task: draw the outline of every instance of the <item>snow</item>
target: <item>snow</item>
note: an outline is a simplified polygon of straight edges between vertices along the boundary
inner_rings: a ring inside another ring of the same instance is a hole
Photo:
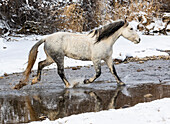
[[[11,74],[12,73],[19,72],[23,72],[26,67],[27,63],[28,55],[29,51],[31,48],[37,41],[38,40],[42,38],[42,36],[32,35],[28,36],[12,37],[9,37],[10,40],[6,41],[6,39],[2,38],[0,38],[0,75],[2,75],[5,73]],[[167,56],[168,54],[169,53],[157,51],[160,50],[170,50],[170,36],[148,36],[139,34],[141,38],[141,43],[137,44],[135,44],[122,37],[119,38],[116,42],[113,47],[113,58],[115,59],[119,59],[123,60],[127,57],[137,57],[142,58],[148,56],[158,56],[163,55]],[[92,61],[85,61],[75,60],[65,57],[65,67],[74,66],[85,66],[92,65]],[[45,54],[43,50],[43,45],[41,45],[39,49],[37,60],[33,68],[35,70],[38,66],[38,62],[45,59]],[[56,64],[52,64],[51,66],[47,67],[48,68],[56,68]]]
[[[149,25],[145,27],[150,30],[154,28],[155,27],[155,23],[152,23]]]
[[[170,30],[170,25],[168,25],[167,28],[167,30]]]
[[[164,13],[163,17],[170,17],[170,13]]]
[[[3,20],[0,19],[0,28],[2,29],[7,28],[5,29],[9,29],[9,26],[7,22]]]
[[[1,45],[0,49],[2,50],[6,48],[7,47],[5,43],[4,44],[4,39],[2,38],[0,38],[0,47]]]
[[[155,20],[155,24],[154,31],[159,31],[163,29],[164,27],[165,29],[165,22],[164,24],[161,20],[157,20],[156,22]]]
[[[117,58],[123,60],[127,57],[125,56],[133,57],[137,57],[142,58],[148,56],[158,56],[163,55],[167,56],[169,54],[165,52],[161,52],[157,50],[169,50],[170,48],[170,37],[168,36],[149,36],[141,35],[141,43],[137,44],[133,44],[133,43],[127,40],[122,37],[119,38],[118,41],[114,44],[113,49],[114,53],[113,54],[113,58]]]
[[[29,0],[26,0],[26,4],[29,4],[28,1]]]
[[[79,114],[80,115],[74,115],[53,121],[51,121],[48,119],[45,120],[41,122],[32,122],[29,124],[40,124],[38,123],[45,124],[105,124],[103,123],[110,124],[116,123],[121,124],[164,124],[170,124],[170,110],[169,112],[170,104],[170,98],[163,98],[165,99],[157,100],[153,101],[149,103],[142,103],[138,104],[133,107],[124,109],[120,109],[116,110],[117,109],[112,109],[105,111],[95,112]]]
[[[143,19],[143,22],[141,23],[147,23],[147,21],[146,17],[142,15]]]

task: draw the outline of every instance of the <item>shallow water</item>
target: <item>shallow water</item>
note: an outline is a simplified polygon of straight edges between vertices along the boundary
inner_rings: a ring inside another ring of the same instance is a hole
[[[108,68],[104,64],[102,67],[102,75],[97,81],[92,84],[81,84],[74,88],[65,89],[62,82],[56,73],[56,69],[50,70],[44,70],[43,73],[42,81],[37,84],[33,85],[28,85],[19,90],[13,90],[11,89],[19,80],[22,76],[21,74],[14,74],[3,77],[0,81],[0,123],[23,123],[40,120],[41,117],[47,117],[51,120],[68,116],[74,114],[89,112],[95,112],[103,110],[114,109],[120,109],[130,107],[140,103],[146,102],[167,97],[170,97],[170,78],[169,71],[170,61],[160,60],[154,61],[148,61],[141,64],[137,62],[133,62],[125,64],[116,65],[117,71],[121,78],[127,85],[124,87],[117,87],[116,83],[113,77],[110,73]],[[93,75],[94,71],[92,67],[83,67],[77,69],[79,70],[66,69],[66,75],[72,82],[76,81],[80,81]]]
[[[89,112],[95,112],[103,110],[124,108],[133,106],[138,103],[148,102],[153,100],[160,99],[166,97],[170,97],[170,85],[152,84],[141,84],[143,85],[138,85],[134,87],[116,87],[111,90],[104,90],[84,89],[80,88],[68,89],[64,89],[62,92],[58,93],[53,92],[53,93],[29,95],[23,96],[10,96],[2,97],[1,95],[0,102],[0,106],[1,110],[0,113],[0,117],[1,123],[19,123],[40,120],[40,117],[44,116],[49,118],[51,120],[56,120],[54,119],[65,117],[74,114]],[[144,97],[149,93],[148,97]]]

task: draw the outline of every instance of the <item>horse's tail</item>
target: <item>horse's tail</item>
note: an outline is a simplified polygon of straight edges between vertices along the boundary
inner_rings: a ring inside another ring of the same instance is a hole
[[[31,70],[36,60],[38,51],[38,47],[44,42],[45,42],[45,39],[42,39],[34,45],[31,49],[29,53],[28,62],[28,64],[25,71],[24,70],[25,80],[24,82],[27,82],[29,78],[29,74],[31,73]]]

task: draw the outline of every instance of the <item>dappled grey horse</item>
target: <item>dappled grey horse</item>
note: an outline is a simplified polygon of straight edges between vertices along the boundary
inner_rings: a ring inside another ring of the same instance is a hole
[[[19,84],[18,84],[13,88],[18,89],[22,87],[27,84],[31,70],[36,60],[38,51],[38,47],[43,43],[44,43],[44,50],[46,54],[46,58],[44,61],[40,61],[38,64],[38,69],[36,77],[32,80],[32,84],[37,83],[41,78],[41,72],[44,67],[49,65],[55,62],[57,65],[58,73],[67,88],[71,85],[70,84],[66,78],[64,72],[64,56],[66,56],[74,59],[91,61],[93,62],[96,74],[92,77],[88,79],[85,79],[84,82],[86,84],[94,82],[101,74],[101,60],[104,60],[108,66],[111,72],[114,76],[116,80],[118,85],[124,85],[124,84],[120,79],[116,72],[115,68],[113,64],[112,55],[113,51],[112,47],[116,40],[121,36],[135,43],[136,44],[140,42],[140,38],[136,32],[128,22],[124,21],[116,21],[100,28],[92,30],[90,33],[86,34],[82,34],[63,32],[58,32],[50,35],[42,39],[34,45],[30,51],[28,60],[28,64],[26,69],[24,73],[25,78],[21,80]]]

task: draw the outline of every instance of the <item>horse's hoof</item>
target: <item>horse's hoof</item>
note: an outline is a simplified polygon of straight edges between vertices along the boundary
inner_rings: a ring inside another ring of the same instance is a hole
[[[92,82],[89,81],[89,79],[85,79],[84,82],[84,84],[88,84]]]
[[[66,88],[73,88],[77,86],[78,86],[79,82],[74,82],[76,83],[70,84],[65,85]]]
[[[39,81],[37,77],[33,78],[33,79],[31,83],[31,85],[38,83]]]
[[[124,86],[127,85],[123,82],[120,82],[119,81],[118,86]]]
[[[19,83],[13,87],[13,89],[17,89],[18,90],[22,88],[24,86],[28,84],[26,83],[20,83],[22,82]]]
[[[68,83],[66,85],[65,83],[65,88],[69,88],[68,89],[73,87]]]

